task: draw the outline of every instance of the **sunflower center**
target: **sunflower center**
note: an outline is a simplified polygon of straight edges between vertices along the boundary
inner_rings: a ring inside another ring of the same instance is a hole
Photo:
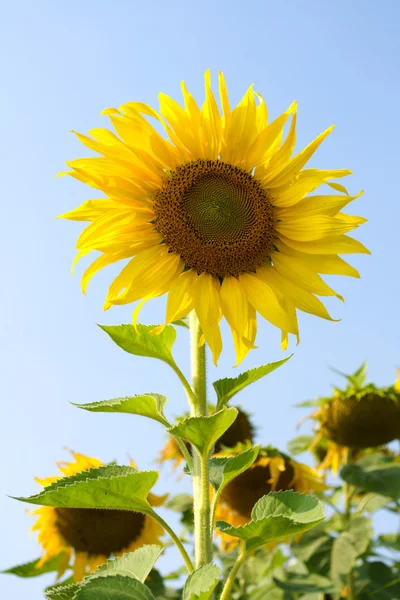
[[[156,193],[153,199],[156,218],[155,224],[171,251],[178,253],[188,267],[196,269],[198,273],[206,272],[218,277],[237,276],[243,272],[253,271],[264,263],[270,257],[275,238],[274,221],[274,209],[266,192],[251,174],[239,168],[219,161],[197,160],[180,166],[165,179],[161,188]]]
[[[56,526],[59,531],[68,544],[72,546],[76,551],[85,552],[89,554],[103,554],[108,556],[121,551],[138,538],[143,528],[145,517],[141,514],[129,511],[96,509],[86,509],[56,508],[57,517]]]

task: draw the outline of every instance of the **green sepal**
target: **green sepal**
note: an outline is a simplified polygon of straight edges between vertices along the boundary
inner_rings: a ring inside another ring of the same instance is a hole
[[[257,457],[261,446],[258,445],[236,455],[227,457],[212,457],[209,462],[210,476],[210,481],[216,491],[217,490],[222,491],[223,488],[234,479],[249,468],[253,464]]]
[[[113,399],[95,402],[87,404],[81,404],[71,403],[76,407],[93,412],[109,412],[134,414],[147,417],[157,421],[165,426],[169,426],[169,423],[165,417],[163,410],[168,398],[164,396],[153,392],[148,394],[142,394],[130,397],[117,398]]]
[[[107,577],[98,577],[91,579],[85,584],[80,586],[78,590],[74,595],[73,600],[155,600],[153,595],[146,585],[138,580],[120,575],[114,575]]]
[[[100,328],[107,333],[110,337],[120,348],[133,355],[156,358],[170,364],[175,364],[172,354],[172,349],[176,336],[176,329],[171,325],[167,326],[158,334],[152,334],[152,331],[158,326],[154,325],[149,325],[137,324],[136,326],[128,325],[111,326],[99,325]]]
[[[182,600],[209,600],[221,577],[221,570],[214,564],[207,564],[197,569],[189,575],[184,586]]]
[[[244,540],[248,551],[252,550],[269,542],[302,533],[314,527],[324,519],[325,515],[322,503],[315,496],[302,494],[290,491],[271,492],[259,500],[253,508],[250,522],[243,526],[235,527],[223,521],[218,521],[215,526],[224,533]]]
[[[235,407],[225,408],[209,416],[191,417],[184,419],[167,430],[172,435],[180,437],[189,442],[196,448],[200,455],[208,455],[215,443],[225,432],[232,424],[235,420],[238,414],[238,410]]]
[[[296,456],[308,450],[315,438],[311,435],[299,435],[294,438],[287,443],[287,447],[288,451],[291,456]]]
[[[158,473],[154,471],[146,471],[140,472],[132,467],[113,465],[109,465],[84,471],[69,477],[64,477],[46,487],[39,493],[29,497],[16,497],[15,499],[28,503],[48,506],[76,508],[96,508],[130,510],[150,515],[154,512],[147,500],[148,495],[158,478]]]
[[[83,580],[84,583],[91,579],[98,577],[104,577],[118,575],[126,577],[130,577],[138,580],[144,582],[163,551],[163,547],[156,545],[145,545],[132,552],[123,554],[121,557],[117,557],[109,560],[105,563],[99,566],[96,570]]]
[[[345,481],[356,487],[360,488],[367,492],[373,493],[395,499],[400,499],[400,464],[389,463],[376,466],[364,467],[358,464],[350,464],[343,466],[340,472],[340,477]]]
[[[57,571],[64,556],[64,553],[60,553],[60,554],[44,562],[42,565],[38,566],[43,557],[39,557],[38,559],[19,565],[10,568],[1,572],[4,574],[12,574],[24,578],[36,577],[47,573]]]
[[[292,355],[279,361],[271,363],[252,369],[241,374],[235,378],[225,378],[213,382],[213,386],[216,392],[218,400],[217,405],[217,409],[221,408],[229,402],[233,396],[252,383],[260,379],[278,368],[287,362],[291,357]]]

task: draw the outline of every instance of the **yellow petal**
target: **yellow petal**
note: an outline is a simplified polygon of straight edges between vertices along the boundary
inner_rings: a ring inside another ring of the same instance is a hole
[[[260,165],[265,162],[270,154],[280,142],[282,135],[284,126],[293,109],[293,103],[287,110],[287,111],[278,117],[262,131],[259,134],[254,141],[252,147],[249,149],[246,161],[247,165],[255,166]],[[265,174],[262,169],[258,168],[256,171],[256,178],[261,179]]]
[[[359,272],[340,257],[335,255],[321,254],[308,254],[296,250],[287,246],[280,241],[276,243],[281,254],[301,260],[303,263],[316,272],[324,274],[339,275],[350,276],[358,278],[360,277]]]
[[[193,307],[193,288],[195,281],[197,278],[197,273],[192,268],[180,274],[172,283],[169,290],[166,309],[166,324],[182,318],[188,314],[189,314]]]
[[[231,328],[231,331],[235,349],[236,361],[235,367],[241,363],[251,349],[257,348],[254,344],[257,331],[257,323],[256,312],[252,305],[248,304],[247,311],[248,316],[246,326],[244,330],[243,335],[239,335],[235,329]]]
[[[75,559],[73,567],[73,577],[75,582],[81,581],[84,577],[86,573],[87,561],[87,554],[83,552],[75,552]]]
[[[288,163],[281,169],[279,168],[278,172],[273,171],[262,181],[265,186],[274,188],[288,182],[296,176],[296,175],[308,161],[325,138],[330,134],[333,129],[333,125],[322,133],[297,155],[288,161]]]
[[[304,217],[314,216],[317,215],[338,216],[339,211],[352,201],[360,197],[363,192],[361,192],[355,196],[341,195],[323,195],[309,196],[301,200],[292,206],[285,208],[278,208],[277,213],[278,218],[282,219],[286,216],[295,216],[300,215]]]
[[[284,184],[273,189],[274,205],[282,207],[291,206],[299,201],[305,196],[321,185],[327,183],[332,186],[328,181],[330,179],[343,177],[351,174],[350,170],[328,170],[306,169],[301,171],[290,185]],[[340,187],[342,191],[346,192],[345,187],[334,184]]]
[[[294,323],[290,315],[285,311],[276,294],[265,280],[260,278],[258,270],[256,275],[246,273],[239,276],[239,281],[245,292],[249,302],[254,308],[258,312],[267,320],[280,329],[296,334],[298,330],[297,323]]]
[[[315,241],[301,242],[282,236],[279,237],[286,245],[301,252],[313,254],[342,254],[357,253],[370,254],[370,251],[359,241],[344,235],[338,235],[336,236],[332,236],[326,239],[322,239]]]
[[[276,222],[276,229],[279,233],[287,238],[300,242],[309,242],[323,239],[328,237],[337,236],[348,232],[358,226],[354,221],[348,221],[323,215],[315,215],[307,217],[290,217],[287,215],[281,221]]]
[[[204,272],[197,277],[193,287],[193,303],[195,311],[200,323],[205,339],[211,350],[215,366],[222,351],[222,340],[219,326],[220,314],[219,281],[209,274]]]

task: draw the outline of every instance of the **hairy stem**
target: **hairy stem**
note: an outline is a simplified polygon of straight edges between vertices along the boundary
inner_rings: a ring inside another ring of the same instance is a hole
[[[188,571],[190,573],[194,571],[194,567],[192,562],[187,552],[182,543],[171,527],[168,524],[160,515],[153,511],[152,510],[151,517],[160,524],[169,535],[177,547],[184,561]]]
[[[197,567],[210,563],[212,559],[212,542],[210,496],[209,467],[209,456],[200,457],[197,451],[193,448],[193,470],[194,512],[195,534],[195,555]],[[195,402],[191,407],[192,416],[200,417],[207,415],[206,378],[206,363],[205,344],[200,345],[202,331],[196,315],[192,311],[190,324],[191,338],[191,352],[192,386]]]
[[[232,568],[226,581],[222,592],[219,600],[230,600],[230,593],[233,583],[240,568],[244,561],[247,556],[247,552],[243,549],[237,560]]]

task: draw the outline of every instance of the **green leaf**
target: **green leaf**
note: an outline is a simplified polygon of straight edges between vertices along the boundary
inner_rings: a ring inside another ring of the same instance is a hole
[[[176,336],[176,330],[172,325],[166,326],[161,333],[155,335],[151,333],[156,326],[137,324],[136,327],[132,325],[107,326],[103,325],[99,325],[111,338],[117,345],[127,352],[134,355],[155,358],[159,359],[169,364],[175,364],[172,355],[172,349]]]
[[[221,577],[221,571],[215,564],[208,564],[192,572],[187,579],[184,587],[182,599],[185,600],[209,600]]]
[[[180,326],[185,328],[190,329],[190,326],[189,317],[187,316],[172,322],[172,325]]]
[[[238,411],[235,407],[225,408],[209,416],[201,417],[190,417],[181,421],[176,425],[167,430],[172,435],[180,437],[193,444],[201,455],[208,455],[215,443],[232,424],[236,419]]]
[[[155,420],[166,426],[170,425],[164,415],[163,410],[167,400],[165,396],[158,394],[153,393],[149,394],[143,394],[130,397],[119,398],[85,404],[81,404],[71,403],[76,407],[93,412],[109,412],[134,414],[147,417]]]
[[[346,577],[353,567],[357,557],[357,553],[354,547],[352,536],[347,532],[343,532],[334,540],[332,548],[330,574],[331,578],[335,585],[339,587],[345,583]]]
[[[308,573],[303,575],[294,574],[285,581],[279,579],[273,576],[274,583],[280,588],[291,593],[299,593],[303,594],[308,593],[324,593],[328,594],[335,592],[335,589],[330,580],[325,577]]]
[[[110,465],[87,470],[69,477],[64,477],[46,487],[39,493],[26,498],[20,497],[16,499],[27,503],[59,507],[82,508],[125,509],[152,515],[153,510],[146,499],[151,489],[159,477],[156,471],[139,472],[135,468],[115,465]]]
[[[182,493],[176,495],[169,499],[167,503],[166,502],[165,507],[176,512],[181,513],[193,508],[193,498],[190,494]]]
[[[226,485],[239,475],[245,471],[253,464],[257,457],[260,449],[259,445],[234,456],[228,457],[212,457],[209,462],[210,470],[210,480],[215,490],[222,490]]]
[[[391,463],[377,466],[363,467],[358,464],[350,464],[346,465],[341,469],[340,474],[341,478],[351,484],[368,492],[374,493],[396,499],[400,499],[400,464],[389,464]]]
[[[155,600],[153,595],[147,587],[141,582],[135,579],[128,577],[124,577],[120,575],[116,575],[108,577],[98,577],[90,580],[85,584],[80,586],[73,600]]]
[[[58,571],[59,566],[61,561],[64,557],[64,553],[60,553],[60,554],[48,560],[39,566],[39,564],[42,559],[41,557],[35,560],[19,565],[10,568],[6,570],[2,571],[2,573],[7,574],[12,574],[24,578],[36,577],[49,572]]]
[[[379,543],[391,549],[396,550],[400,552],[400,534],[383,534],[378,536]]]
[[[364,517],[361,516],[357,517],[353,517],[348,525],[347,530],[351,538],[352,543],[357,557],[364,553],[368,548],[370,542],[372,538],[373,532],[371,519]]]
[[[247,550],[252,550],[269,542],[307,531],[322,521],[325,515],[322,503],[314,496],[302,494],[291,491],[270,492],[270,493],[260,499],[253,508],[250,522],[243,526],[235,527],[221,520],[216,523],[217,528],[224,533],[245,540]]]
[[[103,577],[111,575],[121,575],[125,577],[131,577],[144,582],[163,551],[163,547],[156,545],[146,545],[132,552],[124,554],[123,556],[112,559],[103,564],[95,571],[88,576],[84,581],[98,577]]]
[[[296,456],[300,454],[309,449],[310,446],[314,439],[314,437],[310,435],[299,435],[288,442],[287,447],[289,452],[292,456]]]
[[[62,585],[58,585],[51,588],[45,591],[46,598],[50,600],[75,600],[77,591],[81,588],[81,584],[77,583]]]
[[[256,381],[280,367],[290,359],[292,355],[279,361],[254,368],[241,374],[235,378],[227,378],[215,381],[213,385],[218,397],[217,409],[218,409],[227,404],[232,397],[247,386]]]

